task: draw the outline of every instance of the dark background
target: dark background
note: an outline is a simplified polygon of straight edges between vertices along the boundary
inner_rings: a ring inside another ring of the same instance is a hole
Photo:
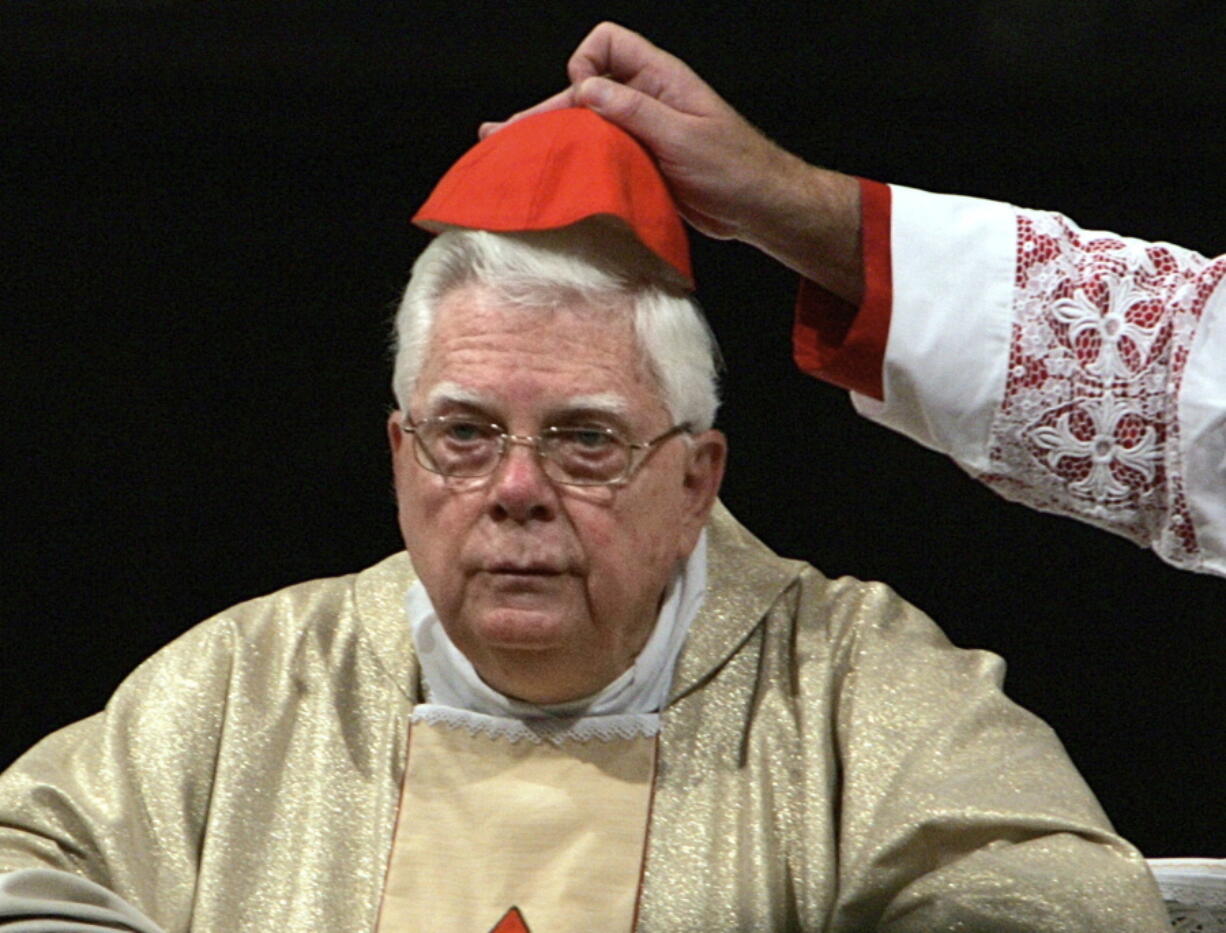
[[[878,179],[1059,209],[1086,225],[1221,252],[1226,115],[1222,58],[1226,6],[1173,0],[1007,0],[783,4],[707,2],[244,2],[5,4],[0,15],[0,204],[5,472],[3,620],[0,641],[0,766],[49,730],[96,710],[132,666],[193,623],[235,602],[309,577],[354,571],[398,548],[383,428],[389,398],[386,324],[413,257],[426,240],[407,220],[440,174],[472,143],[478,122],[505,115],[561,87],[567,54],[599,18],[618,18],[681,56],[772,137],[813,161]],[[958,644],[994,649],[1010,661],[1009,693],[1052,723],[1121,830],[1150,855],[1226,855],[1222,800],[1226,581],[1176,571],[1121,539],[1000,501],[939,457],[855,417],[844,394],[797,374],[788,360],[793,277],[745,246],[696,241],[699,289],[730,363],[721,423],[734,446],[725,501],[774,548],[834,573],[884,579],[935,617]]]

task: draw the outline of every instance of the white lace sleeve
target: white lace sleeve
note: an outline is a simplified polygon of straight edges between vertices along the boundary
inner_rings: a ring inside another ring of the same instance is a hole
[[[1006,497],[1046,511],[1074,516],[1153,548],[1162,558],[1178,566],[1226,575],[1226,256],[1211,260],[1187,249],[1080,229],[1061,215],[895,187],[891,228],[894,301],[884,371],[885,403],[855,398],[859,411],[953,457],[962,467]]]
[[[1012,333],[1003,396],[991,426],[987,470],[975,472],[1001,494],[1044,510],[1077,516],[1153,549],[1174,565],[1226,572],[1220,537],[1226,530],[1226,516],[1219,514],[1226,499],[1226,477],[1220,453],[1214,470],[1212,448],[1223,450],[1226,427],[1226,346],[1219,331],[1226,319],[1208,325],[1205,311],[1226,274],[1226,256],[1212,262],[1189,250],[1081,230],[1059,214],[1018,210]]]

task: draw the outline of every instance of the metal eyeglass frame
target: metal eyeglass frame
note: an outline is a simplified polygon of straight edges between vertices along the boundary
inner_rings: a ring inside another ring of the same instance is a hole
[[[413,442],[415,457],[418,464],[429,471],[448,478],[463,479],[474,479],[494,474],[505,459],[509,444],[521,444],[532,447],[542,464],[542,470],[551,481],[566,485],[595,487],[622,485],[629,481],[641,467],[654,448],[675,436],[692,433],[689,422],[679,423],[651,440],[639,443],[627,441],[609,427],[586,427],[581,430],[601,433],[629,449],[630,453],[625,470],[615,478],[596,481],[581,481],[562,479],[551,474],[546,464],[558,464],[543,446],[545,439],[574,429],[551,427],[536,435],[518,435],[507,432],[498,424],[446,415],[423,419],[414,423],[407,415],[400,428],[406,433],[414,435]],[[497,457],[493,460],[489,469],[479,473],[465,474],[448,473],[439,468],[420,439],[419,428],[428,424],[446,424],[452,422],[466,423],[491,429],[498,440]]]

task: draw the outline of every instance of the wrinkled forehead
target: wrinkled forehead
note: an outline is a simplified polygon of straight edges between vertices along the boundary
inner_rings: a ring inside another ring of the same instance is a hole
[[[491,281],[488,277],[477,277],[475,270],[472,277],[464,277],[442,291],[435,302],[434,329],[445,319],[453,325],[460,324],[475,315],[504,316],[513,320],[536,321],[553,315],[600,323],[606,330],[624,328],[628,334],[633,334],[634,298],[631,294],[614,292],[585,294],[577,288],[560,283],[545,283],[528,275],[521,281],[511,275]]]
[[[490,391],[451,381],[443,381],[431,385],[421,399],[423,417],[446,414],[458,409],[485,412],[497,412],[505,403],[499,391]],[[574,394],[564,392],[544,414],[546,420],[577,415],[593,415],[617,422],[629,423],[633,419],[634,409],[633,402],[624,395],[614,392]]]
[[[659,383],[636,335],[632,307],[627,297],[601,304],[563,293],[551,301],[514,301],[483,286],[466,285],[449,291],[439,302],[422,357],[415,395],[419,404],[445,398],[485,404],[502,395],[518,396],[531,388],[552,397],[574,399],[574,406],[623,413],[630,408],[663,405]]]

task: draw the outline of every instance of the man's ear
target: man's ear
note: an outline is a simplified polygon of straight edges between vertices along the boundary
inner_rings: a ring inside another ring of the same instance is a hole
[[[402,457],[408,453],[412,441],[403,429],[403,414],[399,409],[394,409],[389,413],[386,425],[389,446],[392,456],[394,471],[400,464]]]
[[[401,424],[402,414],[399,409],[392,409],[388,415],[386,426],[390,448],[394,455],[398,450],[403,432],[400,426]]]
[[[722,432],[712,429],[691,437],[689,447],[686,472],[683,480],[688,496],[686,521],[693,525],[695,537],[704,525],[717,498],[724,474],[727,451],[727,439]]]

